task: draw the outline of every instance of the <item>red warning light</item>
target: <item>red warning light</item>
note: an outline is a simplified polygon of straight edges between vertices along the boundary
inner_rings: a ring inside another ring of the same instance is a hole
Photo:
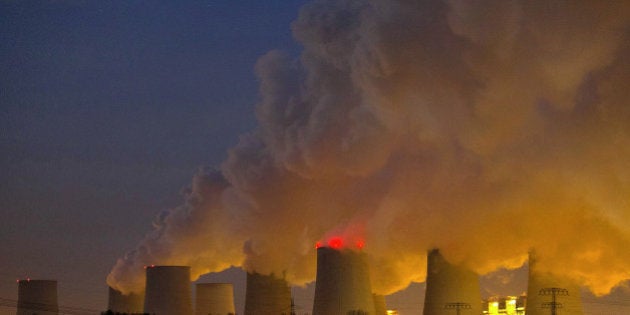
[[[360,240],[356,242],[356,247],[359,249],[363,249],[363,248],[365,245],[365,241],[361,240]]]
[[[315,248],[318,249],[321,247],[322,247],[321,241],[318,241],[317,243],[316,241]]]
[[[343,243],[342,239],[338,237],[333,237],[335,238],[331,238],[328,243],[329,247],[333,248],[334,249],[338,249],[342,248],[343,244]]]

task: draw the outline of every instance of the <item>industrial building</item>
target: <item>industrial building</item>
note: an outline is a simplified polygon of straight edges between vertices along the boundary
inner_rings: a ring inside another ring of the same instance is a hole
[[[525,295],[520,296],[493,297],[483,301],[482,306],[483,314],[492,315],[524,315],[525,311],[526,303],[527,299]]]
[[[37,280],[27,279],[25,280],[18,280],[18,292],[17,315],[31,315],[35,314],[42,315],[55,315],[59,314],[57,287],[57,281],[53,280]]]
[[[461,266],[451,264],[444,259],[437,249],[429,251],[427,259],[427,268],[426,287],[424,309],[423,315],[452,315],[464,310],[468,313],[461,312],[463,314],[481,314],[481,294],[479,282],[479,277],[476,273]]]
[[[186,266],[150,266],[146,268],[146,282],[144,306],[144,312],[151,314],[178,315],[193,315],[191,294],[190,267]]]
[[[353,313],[360,314],[376,314],[375,299],[372,293],[368,267],[367,257],[364,253],[347,249],[338,249],[327,247],[318,247],[317,252],[317,272],[313,311],[312,315],[345,315]],[[384,308],[384,298],[382,302]]]
[[[144,294],[139,294],[131,293],[126,295],[115,289],[109,287],[108,298],[108,311],[115,313],[125,313],[127,314],[142,313],[144,309]]]
[[[196,283],[195,311],[195,315],[221,315],[236,314],[234,300],[233,285],[229,283]]]
[[[244,315],[290,315],[292,306],[291,291],[289,286],[286,280],[279,278],[274,275],[264,275],[253,272],[247,272],[247,282]]]
[[[555,309],[556,312],[560,314],[583,315],[583,308],[581,299],[580,286],[575,282],[557,275],[539,270],[536,254],[532,251],[529,255],[529,270],[527,296],[527,315],[546,315],[551,313],[551,309]]]
[[[578,315],[583,315],[579,286],[574,282],[542,270],[538,267],[535,253],[530,253],[529,267],[528,294],[520,296],[494,297],[482,301],[478,275],[465,267],[448,262],[436,248],[428,252],[426,286],[423,315],[479,314],[486,315],[546,315],[550,313]],[[108,308],[110,312],[132,314],[136,313],[190,315],[227,315],[236,314],[233,285],[229,283],[198,283],[195,288],[194,313],[191,295],[190,266],[151,266],[146,268],[146,293],[125,295],[113,288],[109,288]],[[382,315],[398,314],[395,310],[387,310],[384,296],[372,293],[367,255],[360,248],[324,247],[320,244],[317,248],[317,270],[312,315],[365,315],[369,314]],[[290,286],[285,280],[274,275],[265,275],[248,271],[244,315],[294,315]],[[31,315],[35,313],[46,315],[58,315],[56,280],[20,280],[19,285],[19,302],[18,315]]]

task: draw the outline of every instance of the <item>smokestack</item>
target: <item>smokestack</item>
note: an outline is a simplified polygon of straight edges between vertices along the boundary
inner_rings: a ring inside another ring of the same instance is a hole
[[[526,311],[527,315],[545,315],[549,314],[553,303],[554,295],[555,295],[555,305],[559,314],[583,315],[583,311],[581,297],[580,288],[578,284],[566,278],[537,270],[535,253],[532,250],[529,255],[529,273],[526,306]]]
[[[109,310],[115,313],[142,313],[144,305],[144,295],[131,293],[127,295],[123,294],[119,291],[109,286],[108,310]]]
[[[57,286],[57,281],[53,280],[18,280],[18,294],[17,315],[30,315],[34,314],[43,315],[58,315]]]
[[[147,313],[161,315],[192,315],[192,305],[190,281],[190,267],[186,266],[151,266],[146,268],[146,288],[144,304],[144,312]]]
[[[373,296],[375,307],[375,314],[378,315],[387,315],[387,310],[385,296],[383,295],[374,294]]]
[[[349,313],[361,311],[368,314],[375,314],[375,300],[372,293],[368,269],[367,259],[366,254],[349,250],[338,250],[327,247],[319,247],[317,250],[317,269],[315,293],[313,311],[313,315],[346,315]]]
[[[235,314],[235,309],[233,293],[233,285],[229,283],[196,283],[195,315],[206,315],[210,314],[215,315],[222,315]]]
[[[291,293],[290,288],[284,279],[280,279],[273,275],[263,275],[256,273],[251,273],[247,272],[247,278],[246,297],[244,315],[291,315]]]
[[[455,314],[454,310],[460,309],[462,314],[481,314],[481,306],[482,302],[478,275],[474,272],[460,266],[456,266],[449,263],[444,259],[437,249],[429,251],[427,262],[427,271],[425,301],[423,315],[450,315]]]

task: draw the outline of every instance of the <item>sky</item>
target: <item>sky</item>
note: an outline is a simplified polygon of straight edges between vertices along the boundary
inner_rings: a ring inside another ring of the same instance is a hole
[[[535,248],[546,271],[559,271],[583,285],[588,314],[619,313],[629,302],[630,256],[630,172],[630,133],[627,82],[629,70],[630,6],[624,3],[520,1],[161,1],[22,1],[0,0],[0,217],[1,238],[0,299],[16,300],[16,279],[58,279],[60,305],[100,311],[106,307],[107,283],[132,292],[141,284],[143,264],[189,264],[196,276],[238,265],[250,271],[282,273],[297,286],[314,280],[314,242],[337,236],[363,243],[375,268],[373,283],[379,294],[410,288],[389,298],[391,304],[414,315],[420,309],[427,249],[438,246],[447,259],[484,274],[484,294],[521,294],[525,289],[527,250]],[[201,279],[243,279],[242,273],[232,270]],[[307,304],[313,286],[293,291]]]
[[[60,304],[102,310],[106,304],[106,276],[118,258],[133,247],[150,230],[153,217],[159,212],[178,205],[182,201],[181,190],[189,185],[198,167],[218,165],[226,156],[227,149],[238,141],[238,136],[255,127],[254,106],[258,95],[254,66],[258,58],[270,50],[278,48],[296,55],[301,48],[291,38],[290,25],[304,1],[0,1],[0,152],[0,178],[1,246],[0,297],[13,299],[18,295],[15,280],[29,277],[59,280]]]

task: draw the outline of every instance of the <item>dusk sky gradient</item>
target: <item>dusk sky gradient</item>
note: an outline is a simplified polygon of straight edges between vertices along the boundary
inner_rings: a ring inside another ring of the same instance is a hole
[[[300,48],[291,38],[290,25],[303,1],[0,1],[0,179],[1,246],[0,297],[14,299],[17,295],[16,279],[29,277],[59,280],[60,304],[101,310],[107,305],[105,278],[118,258],[133,247],[150,228],[153,217],[159,212],[181,203],[180,190],[189,185],[193,174],[202,166],[216,166],[225,158],[227,148],[236,144],[239,135],[255,127],[254,105],[257,101],[258,86],[254,72],[255,60],[270,50],[279,48],[297,56]]]
[[[390,244],[370,234],[365,248],[421,249],[400,260],[413,267],[427,246],[454,244],[447,253],[480,269],[521,266],[526,256],[527,236],[533,228],[512,225],[514,249],[498,248],[504,234],[487,232],[500,221],[469,239],[465,224],[503,216],[512,219],[540,205],[537,215],[546,214],[546,185],[555,189],[556,172],[576,172],[571,193],[598,183],[626,161],[630,130],[621,117],[630,116],[616,84],[627,75],[608,64],[629,68],[622,51],[630,51],[630,16],[627,4],[614,22],[598,24],[603,30],[625,29],[600,35],[586,27],[566,28],[594,41],[580,55],[582,38],[536,32],[539,18],[559,12],[534,6],[523,8],[498,5],[483,16],[480,28],[469,27],[476,21],[465,1],[401,1],[399,6],[380,0],[371,1],[375,9],[360,1],[257,0],[229,1],[0,0],[0,259],[0,315],[14,314],[6,304],[17,299],[17,279],[58,279],[60,306],[103,312],[107,304],[107,277],[118,259],[134,249],[150,230],[157,215],[189,202],[190,185],[205,185],[199,168],[220,169],[237,192],[261,184],[247,171],[269,172],[271,194],[298,186],[297,200],[280,198],[279,215],[295,208],[317,219],[307,197],[331,196],[330,202],[351,214],[344,216],[332,206],[322,212],[339,213],[344,222],[316,222],[304,229],[307,240],[331,236],[318,232],[337,233],[368,216],[366,226],[383,220],[382,235],[393,236]],[[572,245],[572,233],[586,225],[585,235],[611,231],[602,258],[627,244],[627,192],[630,186],[627,171],[618,175],[619,181],[594,192],[583,222],[576,218],[559,244]],[[630,310],[630,289],[627,281],[599,299],[584,289],[586,315],[617,313]],[[501,269],[482,278],[484,294],[520,294],[526,290],[526,266],[512,271]],[[410,288],[387,299],[403,315],[421,313],[423,285],[414,280]],[[243,265],[263,268],[273,253],[256,253],[275,239],[255,234],[238,249],[251,256]],[[458,247],[493,238],[498,241],[479,251],[501,252],[507,261],[486,262]],[[242,307],[243,273],[234,269],[202,280],[236,281],[237,301]],[[578,123],[594,130],[604,129],[601,140],[613,134],[624,149],[597,143],[599,134],[584,132],[583,148]],[[429,234],[445,220],[456,217],[448,239],[433,240]],[[611,167],[581,173],[581,165],[604,164],[599,151],[611,150]],[[309,313],[312,284],[306,289],[294,289],[296,300]],[[548,207],[567,207],[568,216],[574,214],[573,200],[560,198]],[[609,97],[601,107],[596,92],[599,82]],[[406,208],[425,212],[445,210],[425,220]],[[470,203],[471,217],[449,211]],[[321,4],[299,18],[300,7],[315,2]],[[597,110],[611,107],[609,120],[600,121]],[[516,98],[514,111],[494,106]],[[599,217],[598,202],[616,210]],[[260,203],[274,206],[275,198],[261,193]],[[568,23],[591,11],[578,9],[576,15],[566,15]],[[530,180],[529,163],[544,169]],[[544,20],[548,29],[563,28],[564,23]],[[280,238],[293,239],[298,233],[289,228]],[[491,212],[503,202],[512,212]],[[565,55],[581,67],[553,59]],[[543,201],[521,207],[531,195]],[[412,280],[400,282],[379,284],[389,289]],[[250,154],[260,140],[264,153]],[[292,273],[296,280],[305,280],[309,274]],[[549,222],[562,222],[562,215],[550,216]],[[487,201],[499,186],[497,201]],[[574,151],[583,155],[572,165]],[[540,43],[542,53],[529,43]],[[295,260],[314,256],[312,251]],[[476,179],[493,177],[488,183]]]

